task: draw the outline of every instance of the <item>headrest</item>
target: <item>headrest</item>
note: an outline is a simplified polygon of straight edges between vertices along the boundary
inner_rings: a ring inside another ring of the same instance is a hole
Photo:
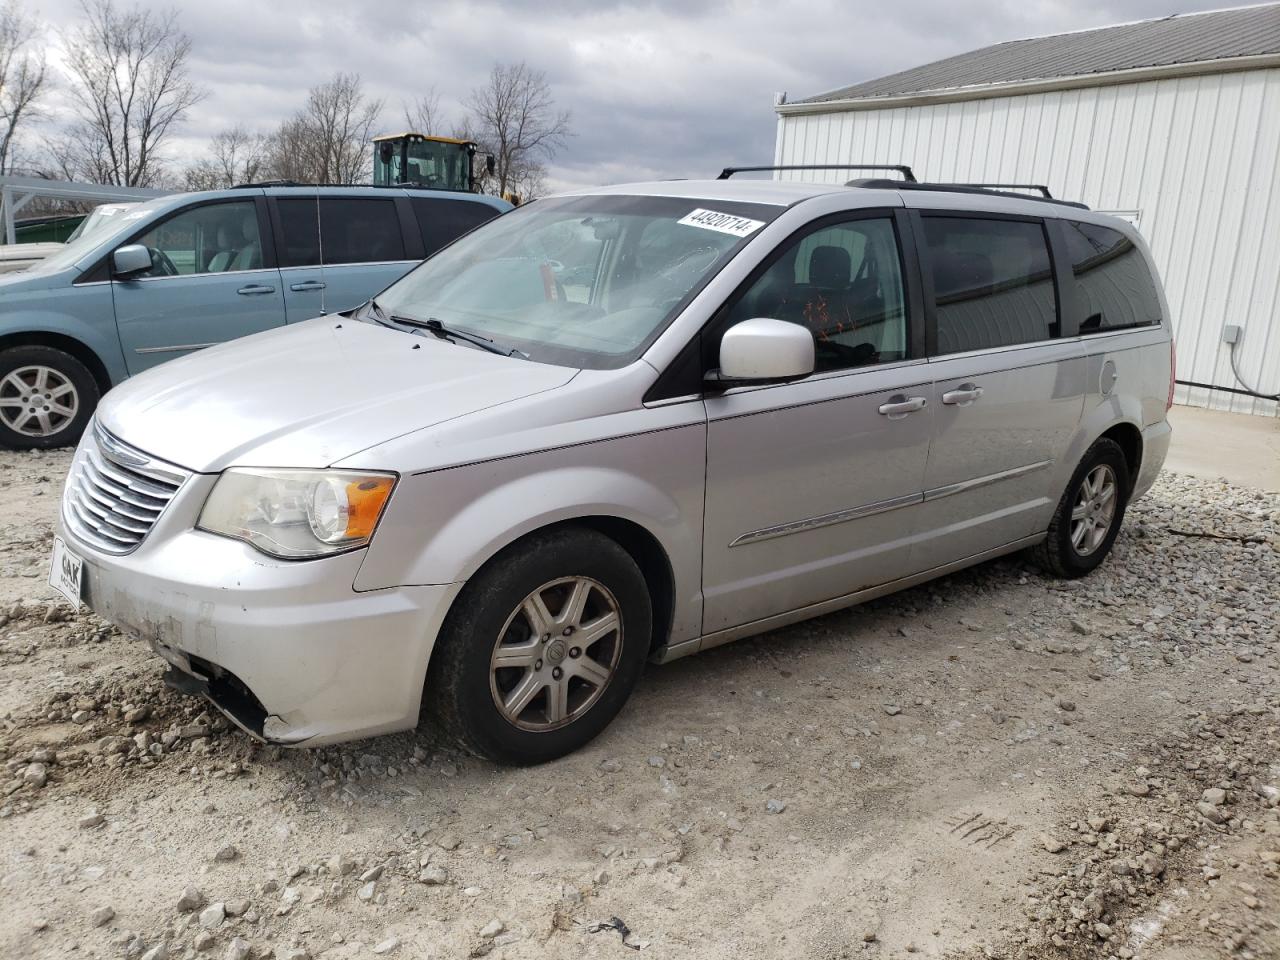
[[[851,256],[845,248],[829,245],[814,247],[810,255],[809,266],[809,283],[814,286],[825,288],[843,288],[849,284],[851,276]]]

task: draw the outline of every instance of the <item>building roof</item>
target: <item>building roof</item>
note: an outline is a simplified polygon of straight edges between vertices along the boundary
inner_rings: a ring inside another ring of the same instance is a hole
[[[1114,72],[1280,54],[1280,2],[1265,5],[1187,14],[1070,33],[1004,42],[791,103],[811,104],[901,96],[969,87],[1106,74]]]

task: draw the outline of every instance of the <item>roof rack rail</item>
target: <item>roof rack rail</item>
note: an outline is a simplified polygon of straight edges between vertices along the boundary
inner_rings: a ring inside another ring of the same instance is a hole
[[[753,172],[827,170],[890,170],[900,173],[904,178],[903,182],[914,183],[916,178],[911,168],[907,165],[887,164],[821,164],[817,165],[774,165],[727,167],[722,170],[716,179],[725,180],[738,173]]]
[[[1045,184],[994,183],[960,183],[956,186],[972,187],[982,189],[1005,191],[1026,190],[1032,190],[1039,191],[1043,199],[1055,199]]]
[[[1047,203],[1080,209],[1089,210],[1088,206],[1082,203],[1048,197],[1041,197],[967,184],[916,182],[903,182],[886,179],[860,179],[848,181],[845,186],[858,188],[946,192],[994,196],[1040,203]]]
[[[230,189],[244,189],[282,187],[334,188],[338,187],[374,190],[399,189],[407,189],[428,190],[428,188],[405,182],[393,184],[343,183],[317,183],[297,181],[288,179],[272,179],[270,180],[238,183],[233,185]]]
[[[314,184],[305,184],[301,182],[287,179],[272,179],[270,180],[236,183],[230,189],[246,189],[272,187],[289,187],[312,186]]]

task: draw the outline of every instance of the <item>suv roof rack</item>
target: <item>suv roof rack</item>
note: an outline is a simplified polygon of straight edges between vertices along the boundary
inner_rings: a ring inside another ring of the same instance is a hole
[[[288,187],[311,186],[313,184],[305,184],[297,181],[286,179],[273,179],[261,181],[245,182],[234,184],[230,189],[244,189],[274,187]]]
[[[846,182],[846,186],[858,188],[946,192],[995,196],[1041,203],[1048,203],[1080,209],[1089,210],[1088,206],[1079,202],[1057,199],[1050,196],[1037,197],[996,188],[1000,186],[1019,186],[1025,189],[1032,188],[1028,185],[987,185],[916,182],[902,182],[885,179],[859,179]]]
[[[738,173],[751,172],[826,170],[891,170],[900,173],[904,178],[903,182],[916,183],[916,178],[911,168],[907,165],[887,164],[821,164],[817,165],[774,165],[725,167],[716,179],[725,180]]]
[[[972,187],[982,189],[1002,191],[1031,190],[1038,191],[1043,199],[1055,199],[1045,184],[992,183],[961,183],[956,186]]]
[[[229,189],[243,189],[281,187],[301,187],[314,188],[319,187],[332,188],[336,187],[374,190],[395,189],[412,189],[425,190],[430,189],[410,183],[384,184],[366,184],[318,183],[304,182],[287,179],[274,179],[270,180],[239,183],[234,185]]]

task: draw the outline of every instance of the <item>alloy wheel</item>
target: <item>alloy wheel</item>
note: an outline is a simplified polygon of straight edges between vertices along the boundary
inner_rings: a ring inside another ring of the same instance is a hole
[[[80,403],[79,393],[74,384],[60,370],[42,365],[30,365],[15,369],[0,380],[0,418],[7,427],[19,434],[34,437],[49,437],[63,430],[75,419]]]
[[[1077,554],[1082,557],[1091,555],[1103,544],[1112,526],[1116,510],[1118,487],[1115,472],[1108,464],[1100,464],[1092,469],[1085,477],[1081,483],[1071,515],[1071,544]]]
[[[623,645],[623,627],[617,599],[603,584],[589,577],[572,577],[553,580],[532,591],[507,618],[493,649],[490,665],[490,686],[495,705],[504,718],[519,729],[540,732],[566,726],[590,709],[600,698],[617,669]]]

